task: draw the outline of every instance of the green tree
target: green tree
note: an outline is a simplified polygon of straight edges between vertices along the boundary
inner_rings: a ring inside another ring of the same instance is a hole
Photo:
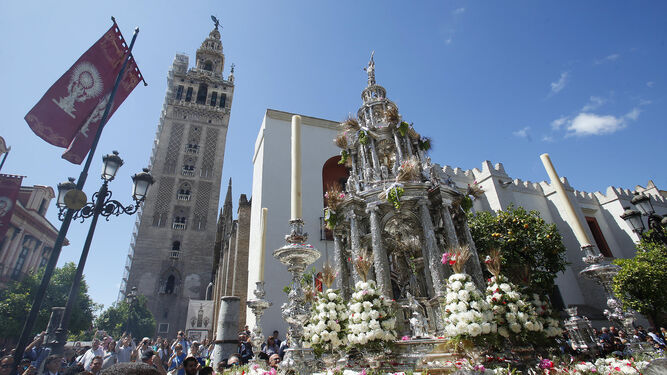
[[[31,307],[32,301],[41,281],[43,274],[43,268],[36,273],[28,275],[21,281],[10,282],[7,288],[0,290],[0,337],[17,340],[20,335],[25,320]],[[32,333],[35,334],[46,329],[51,312],[51,307],[65,306],[76,270],[75,263],[66,263],[63,267],[55,269],[47,290]],[[100,307],[93,302],[88,293],[88,285],[82,279],[76,303],[72,311],[69,327],[69,331],[74,334],[78,334],[91,328],[95,311]]]
[[[96,327],[101,330],[104,330],[113,336],[120,337],[125,332],[129,332],[135,337],[150,337],[154,336],[156,327],[156,322],[151,312],[147,306],[147,300],[145,296],[138,296],[134,301],[130,302],[125,300],[114,304],[100,314],[96,321]]]
[[[548,224],[540,216],[538,211],[527,211],[523,208],[510,206],[505,210],[494,213],[490,212],[479,212],[475,214],[469,214],[469,227],[481,260],[493,249],[499,250],[501,255],[501,269],[503,274],[516,284],[525,286],[532,292],[542,295],[549,295],[554,289],[554,280],[557,274],[564,271],[567,265],[566,256],[566,249],[562,242],[562,238],[555,224]]]
[[[634,258],[628,259],[617,259],[613,262],[621,267],[618,273],[614,278],[613,287],[614,292],[626,308],[635,310],[646,316],[655,327],[666,323],[665,315],[667,314],[667,273],[667,248],[664,244],[652,242],[649,236],[645,236],[637,246],[637,251]]]

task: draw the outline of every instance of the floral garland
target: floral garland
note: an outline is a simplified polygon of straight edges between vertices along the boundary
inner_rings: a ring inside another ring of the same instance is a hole
[[[315,302],[311,310],[311,315],[309,321],[304,328],[304,335],[306,342],[304,343],[312,347],[316,355],[320,356],[323,352],[331,352],[347,345],[347,341],[346,330],[348,319],[347,307],[342,298],[337,290],[327,289],[325,292],[319,293]]]
[[[544,329],[544,334],[549,338],[556,337],[562,334],[562,330],[559,320],[558,320],[553,317],[553,313],[547,300],[542,300],[538,294],[533,293],[531,302],[537,314],[539,322],[541,323]]]
[[[486,301],[490,304],[498,326],[498,332],[502,337],[507,338],[514,343],[525,343],[529,341],[529,332],[543,332],[543,327],[531,303],[525,301],[517,290],[516,286],[510,282],[507,278],[501,275],[496,275],[487,280],[486,297]]]
[[[497,332],[497,325],[493,321],[493,313],[481,292],[476,287],[469,274],[462,273],[454,273],[449,277],[446,292],[446,300],[444,308],[445,331],[448,337],[460,340],[465,339],[473,339],[488,334]]]
[[[349,318],[347,339],[350,346],[360,349],[381,350],[390,342],[397,339],[397,335],[394,329],[396,324],[396,320],[391,311],[391,300],[386,298],[378,292],[375,282],[371,280],[366,282],[362,281],[357,282],[355,286],[355,291],[352,295],[347,307],[350,314]]]

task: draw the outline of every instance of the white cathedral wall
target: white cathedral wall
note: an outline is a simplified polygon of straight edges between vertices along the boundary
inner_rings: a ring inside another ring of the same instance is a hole
[[[280,313],[280,307],[286,300],[286,295],[282,290],[290,281],[291,277],[286,268],[273,257],[272,252],[285,244],[284,236],[289,232],[290,206],[290,161],[291,113],[271,110],[267,110],[255,146],[253,177],[251,225],[250,233],[248,277],[248,298],[254,298],[253,292],[259,277],[259,266],[261,234],[260,221],[262,207],[268,207],[265,262],[265,287],[267,294],[265,298],[271,302],[273,306],[266,310],[262,319],[262,328],[266,337],[276,330],[280,331],[280,338],[284,339],[287,326]],[[305,224],[304,230],[309,234],[308,242],[322,253],[321,257],[314,266],[320,269],[331,244],[320,240],[320,218],[323,214],[322,177],[322,167],[328,159],[340,153],[331,140],[337,135],[337,123],[302,115],[302,139],[303,213]],[[255,323],[254,315],[248,310],[246,319],[249,326],[253,327]]]

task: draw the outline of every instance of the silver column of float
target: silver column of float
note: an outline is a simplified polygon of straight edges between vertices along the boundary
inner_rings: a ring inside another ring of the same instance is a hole
[[[294,374],[302,374],[311,373],[310,368],[314,362],[314,357],[312,349],[306,349],[302,347],[303,328],[309,317],[309,311],[304,300],[304,296],[301,282],[305,269],[320,257],[320,252],[307,243],[307,233],[303,233],[303,219],[295,219],[290,221],[291,233],[286,236],[286,245],[274,251],[273,256],[286,266],[288,271],[292,274],[288,303],[283,304],[281,308],[283,317],[289,325],[288,334],[288,347],[284,359],[281,364],[281,368],[287,373]]]
[[[264,342],[265,338],[261,328],[261,319],[265,310],[272,305],[272,303],[264,299],[266,293],[264,288],[265,282],[259,280],[256,284],[256,288],[254,291],[255,298],[251,300],[247,301],[247,305],[252,311],[255,317],[255,326],[251,333],[251,340],[254,355],[251,361],[252,363],[259,364],[259,354],[261,350],[261,346]]]

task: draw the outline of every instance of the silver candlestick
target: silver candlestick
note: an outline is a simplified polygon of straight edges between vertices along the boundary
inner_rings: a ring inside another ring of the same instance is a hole
[[[251,341],[253,348],[254,356],[252,360],[253,364],[259,362],[259,354],[261,350],[261,346],[265,339],[261,327],[261,319],[264,312],[272,303],[264,299],[266,293],[264,289],[265,281],[258,281],[256,284],[256,288],[254,291],[255,298],[251,300],[247,301],[247,305],[252,311],[255,317],[255,325],[251,334]]]
[[[287,373],[301,374],[309,373],[309,363],[313,363],[312,349],[302,348],[303,328],[309,317],[309,312],[304,301],[304,297],[301,282],[305,269],[320,257],[320,252],[307,243],[307,233],[303,233],[303,219],[290,220],[291,233],[286,236],[286,245],[274,251],[273,256],[286,266],[288,270],[292,275],[291,288],[288,297],[288,302],[282,305],[282,315],[289,326],[288,332],[289,338],[285,357],[281,364],[281,368]]]

